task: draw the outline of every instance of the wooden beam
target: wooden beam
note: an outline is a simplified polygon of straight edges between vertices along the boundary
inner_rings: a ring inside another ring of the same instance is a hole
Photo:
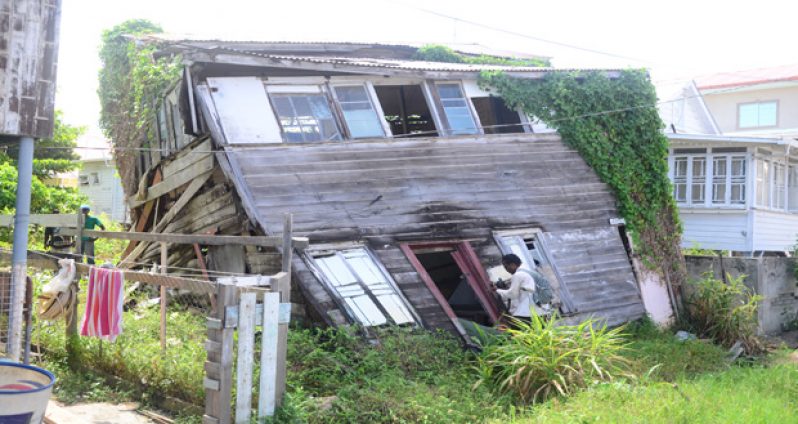
[[[167,301],[167,291],[165,286],[160,286],[160,335],[161,353],[166,354],[166,323]],[[162,275],[167,275],[168,255],[167,243],[163,242],[160,243],[161,263],[161,267],[160,271]]]
[[[282,246],[283,241],[283,237],[273,236],[232,236],[193,234],[146,233],[130,232],[119,232],[86,230],[83,234],[88,237],[114,239],[143,241],[152,242],[164,242],[180,244],[229,245],[249,245],[269,247],[273,247]],[[303,237],[292,238],[292,243],[295,248],[306,248],[309,244],[308,239]],[[78,235],[78,231],[71,229],[63,229],[60,234],[67,235]]]
[[[78,221],[77,218],[77,214],[30,214],[30,225],[38,225],[50,227],[76,227]],[[13,226],[15,215],[0,215],[0,227],[8,227]]]
[[[214,167],[214,160],[211,155],[195,163],[167,179],[148,188],[146,198],[142,200],[130,199],[130,208],[137,207],[147,202],[155,199],[180,187],[190,182],[206,173],[210,173]]]
[[[149,220],[150,215],[154,209],[155,202],[150,201],[144,205],[141,213],[138,218],[135,226],[129,230],[135,232],[140,232],[144,230]],[[135,248],[138,242],[132,241],[124,250],[121,256],[122,258],[126,258]],[[153,177],[153,184],[159,183],[162,179],[162,174],[160,168],[157,168]]]
[[[204,176],[193,181],[180,196],[177,201],[153,228],[152,232],[161,232],[174,218],[194,197],[194,196],[210,177],[212,173],[209,173]],[[124,263],[130,263],[135,262],[138,258],[146,249],[146,245],[140,245],[133,249],[128,255],[123,255],[124,260],[120,262],[120,266]],[[145,206],[145,211],[148,219],[149,215]],[[143,230],[143,224],[137,231]],[[130,245],[138,242],[132,241]],[[152,201],[147,205],[153,205]],[[156,176],[160,175],[159,172]]]

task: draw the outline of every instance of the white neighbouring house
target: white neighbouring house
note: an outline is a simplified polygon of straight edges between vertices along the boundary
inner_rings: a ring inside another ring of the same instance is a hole
[[[684,228],[683,247],[698,247],[754,254],[791,251],[798,237],[798,140],[798,66],[793,66],[714,75],[696,79],[662,104],[660,110],[670,142],[669,172]]]
[[[89,202],[95,215],[105,214],[113,221],[126,224],[129,220],[128,210],[125,200],[120,178],[117,171],[114,160],[109,157],[96,157],[94,158],[85,158],[81,161],[82,166],[78,173],[77,189],[89,198]]]

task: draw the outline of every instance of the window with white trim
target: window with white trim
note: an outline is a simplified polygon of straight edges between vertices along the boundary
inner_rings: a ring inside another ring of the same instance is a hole
[[[687,183],[688,177],[687,173],[689,157],[674,157],[673,175],[674,195],[675,200],[680,203],[687,203]]]
[[[275,112],[281,127],[284,141],[289,142],[333,141],[342,140],[341,135],[325,95],[321,93],[282,94],[270,93]]]
[[[773,193],[772,197],[773,199],[771,206],[776,209],[785,209],[786,203],[785,194],[786,196],[786,168],[784,164],[773,162]]]
[[[788,187],[787,189],[788,193],[788,210],[794,212],[798,212],[798,164],[791,164],[788,168],[788,177],[787,181]]]
[[[385,135],[380,119],[370,98],[369,94],[364,85],[355,85],[351,86],[335,86],[333,89],[335,93],[337,101],[341,108],[347,127],[352,138],[384,137]]]
[[[771,178],[771,165],[769,160],[757,159],[756,163],[757,167],[756,178],[756,204],[759,206],[770,207]]]
[[[691,188],[691,203],[696,204],[703,204],[705,200],[706,172],[706,157],[692,157]]]
[[[387,324],[405,324],[418,322],[412,308],[404,298],[391,278],[366,248],[358,247],[348,249],[311,252],[309,256],[327,288],[343,303],[346,310],[352,319],[363,326],[377,326]]]
[[[746,200],[746,156],[718,155],[713,155],[712,203],[716,205],[728,205],[745,204]]]
[[[742,129],[766,127],[773,127],[777,125],[778,119],[778,101],[766,101],[768,102],[744,103],[738,105],[738,127]]]
[[[459,83],[441,83],[435,84],[449,125],[449,133],[454,135],[469,134],[477,134],[479,132],[469,106],[469,100],[464,96],[463,91]]]

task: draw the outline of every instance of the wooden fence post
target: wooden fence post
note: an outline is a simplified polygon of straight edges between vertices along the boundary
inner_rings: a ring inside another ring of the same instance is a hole
[[[160,288],[160,337],[161,351],[162,355],[166,353],[166,323],[167,301],[167,291],[165,286],[161,285]],[[168,257],[167,242],[160,242],[161,266],[160,274],[167,275]]]
[[[66,325],[65,336],[67,355],[67,363],[70,368],[76,371],[80,366],[80,341],[78,335],[78,325],[77,321],[78,317],[78,311],[79,285],[80,275],[77,271],[77,265],[75,275],[71,284],[74,288],[76,297],[72,307],[67,313],[65,317]],[[77,219],[78,235],[75,241],[77,250],[79,251],[80,257],[76,262],[83,262],[82,236],[84,229],[84,218],[83,214],[78,214]]]
[[[280,282],[276,288],[280,295],[280,303],[290,305],[291,280],[293,248],[292,240],[293,232],[292,214],[285,214],[284,221],[282,255],[282,271],[287,274],[287,278]],[[276,385],[275,391],[276,397],[276,406],[280,407],[285,392],[286,380],[286,368],[287,352],[288,322],[280,323],[278,327]]]
[[[238,352],[236,372],[237,380],[235,419],[235,423],[250,424],[252,404],[252,380],[254,356],[254,342],[255,334],[257,294],[253,292],[243,292],[240,296],[238,322]]]
[[[236,306],[237,298],[237,287],[221,283],[217,290],[217,296],[216,307],[212,315],[207,321],[207,333],[208,339],[206,343],[207,360],[205,364],[206,377],[204,381],[204,385],[206,396],[203,424],[231,424],[231,416],[233,348],[233,337],[235,330],[235,323],[229,323],[225,321],[227,306]]]
[[[258,415],[259,420],[269,416],[273,416],[276,408],[279,404],[279,372],[281,365],[278,358],[281,347],[279,343],[279,313],[280,297],[279,293],[265,293],[263,297],[263,327],[261,346],[261,355],[260,359],[261,371],[259,386]],[[285,366],[283,361],[282,367],[284,371]]]

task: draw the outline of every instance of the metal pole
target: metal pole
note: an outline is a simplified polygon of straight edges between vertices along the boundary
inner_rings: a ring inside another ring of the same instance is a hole
[[[30,214],[32,176],[34,141],[32,137],[21,137],[18,160],[18,173],[16,199],[16,208],[13,235],[12,271],[11,294],[11,309],[9,319],[9,335],[7,349],[9,359],[13,361],[19,361],[21,349],[23,313],[26,285],[26,280],[28,233]]]

